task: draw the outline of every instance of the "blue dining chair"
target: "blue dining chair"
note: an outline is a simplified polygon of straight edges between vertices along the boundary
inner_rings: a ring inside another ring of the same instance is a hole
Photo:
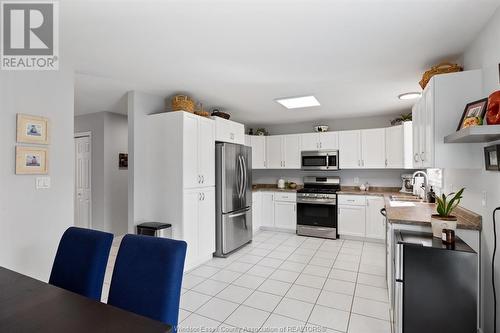
[[[187,246],[186,242],[163,238],[149,236],[128,234],[124,237],[121,243],[115,264],[108,299],[108,304],[169,324],[176,330],[178,321],[179,305],[186,250]]]
[[[74,227],[70,227],[64,233],[59,244],[49,280],[50,284],[54,285],[90,298],[96,300],[100,300],[105,273],[110,250],[113,239],[113,234],[99,231]]]

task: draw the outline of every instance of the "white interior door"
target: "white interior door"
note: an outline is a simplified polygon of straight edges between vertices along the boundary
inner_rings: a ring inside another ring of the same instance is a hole
[[[91,140],[89,135],[83,136],[75,137],[75,207],[75,225],[81,227],[88,228],[92,227],[91,189]]]

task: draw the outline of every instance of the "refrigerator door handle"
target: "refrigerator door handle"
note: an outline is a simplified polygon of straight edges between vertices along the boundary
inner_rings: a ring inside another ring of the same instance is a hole
[[[395,304],[396,302],[395,311],[395,333],[403,333],[403,282],[398,281],[397,283],[396,281],[395,292]]]
[[[245,211],[238,213],[236,213],[228,215],[228,218],[234,218],[246,215],[249,211],[251,209],[247,208]]]
[[[246,162],[244,156],[243,158],[243,155],[241,159],[243,164],[243,168],[244,174],[243,172],[244,181],[243,192],[242,190],[243,195],[245,195],[247,188],[248,184],[247,173],[247,167]]]
[[[240,154],[238,157],[239,171],[240,175],[239,186],[239,198],[241,198],[243,197],[244,181],[244,175],[242,157]]]

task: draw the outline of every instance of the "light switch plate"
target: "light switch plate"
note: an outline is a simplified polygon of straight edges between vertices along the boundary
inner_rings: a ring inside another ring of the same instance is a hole
[[[50,177],[37,177],[36,180],[36,189],[46,189],[50,188],[51,184]]]
[[[357,185],[359,184],[359,177],[355,177],[353,180],[354,184]]]

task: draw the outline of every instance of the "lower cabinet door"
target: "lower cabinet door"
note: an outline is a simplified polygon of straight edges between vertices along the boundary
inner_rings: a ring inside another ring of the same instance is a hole
[[[278,228],[290,230],[296,230],[296,203],[292,202],[283,202],[275,201],[274,206],[274,217],[275,227]]]
[[[367,196],[366,219],[366,238],[381,239],[381,240],[385,239],[386,227],[385,225],[386,221],[384,216],[379,212],[385,206],[383,197],[371,197]]]
[[[364,206],[360,206],[338,205],[338,232],[340,235],[344,235],[361,237],[365,237],[365,219],[366,209]]]
[[[259,231],[262,221],[262,193],[260,192],[256,192],[252,193],[252,226],[253,230],[252,230],[254,234]]]
[[[265,227],[274,227],[274,194],[271,192],[262,192],[262,196],[261,201],[262,199],[261,221],[261,225]]]
[[[196,263],[198,256],[198,242],[199,244],[198,235],[199,231],[198,228],[199,204],[201,196],[200,195],[200,191],[196,190],[189,190],[184,192],[183,205],[183,211],[182,232],[180,240],[184,240],[187,244],[186,262],[185,265],[188,270],[191,265]]]
[[[201,199],[199,202],[198,234],[199,256],[203,258],[210,256],[215,252],[215,203],[215,187],[207,188],[200,191],[201,195]]]

